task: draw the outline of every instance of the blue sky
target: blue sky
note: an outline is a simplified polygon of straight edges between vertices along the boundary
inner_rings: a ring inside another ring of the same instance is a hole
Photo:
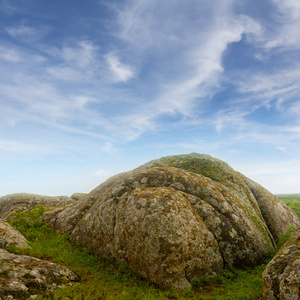
[[[234,168],[262,185],[274,193],[300,193],[300,2],[296,0],[165,0],[81,1],[77,0],[51,1],[29,0],[0,0],[0,195],[18,192],[24,192],[51,195],[70,195],[74,192],[88,192],[112,175],[132,169],[148,161],[162,156],[195,152],[209,154],[225,161]]]

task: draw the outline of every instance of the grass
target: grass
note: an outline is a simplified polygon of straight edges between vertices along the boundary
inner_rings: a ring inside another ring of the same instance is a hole
[[[11,225],[18,229],[28,240],[32,249],[24,249],[10,248],[10,250],[16,253],[29,255],[52,261],[66,266],[80,276],[81,282],[65,289],[58,289],[55,293],[47,292],[35,299],[72,299],[76,300],[117,299],[197,299],[209,300],[228,299],[242,300],[261,299],[262,289],[262,273],[270,257],[261,265],[255,268],[243,270],[233,269],[225,269],[223,275],[210,278],[201,278],[192,283],[192,288],[184,290],[163,290],[154,284],[145,280],[125,265],[119,265],[111,258],[99,257],[87,249],[71,243],[67,234],[62,235],[58,232],[50,228],[49,225],[40,221],[40,216],[44,214],[45,210],[42,205],[38,205],[34,210],[26,214],[20,212],[11,214],[8,220]],[[285,240],[289,237],[285,235]]]
[[[300,196],[299,194],[295,195],[291,194],[289,195],[278,195],[278,198],[291,208],[291,209],[295,211],[300,218]]]

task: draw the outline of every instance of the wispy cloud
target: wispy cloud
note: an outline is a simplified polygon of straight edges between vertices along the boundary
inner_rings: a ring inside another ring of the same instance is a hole
[[[0,139],[0,150],[3,150],[10,153],[16,153],[28,155],[47,154],[53,152],[53,149],[48,148],[50,147],[39,146],[35,144],[33,144],[18,142],[11,140]]]
[[[130,80],[134,76],[134,72],[132,68],[128,65],[125,64],[121,62],[119,57],[112,53],[110,53],[104,56],[112,75],[112,80],[115,82],[126,82]]]
[[[273,0],[273,2],[277,8],[277,20],[279,24],[277,32],[275,31],[273,36],[266,37],[266,47],[270,49],[277,47],[288,48],[293,47],[300,48],[300,37],[298,33],[300,25],[300,6],[298,1],[292,0],[283,1],[277,0]]]
[[[11,14],[15,12],[16,11],[16,7],[14,7],[11,3],[11,1],[6,0],[2,0],[0,3],[0,9],[7,14]]]
[[[39,40],[45,36],[48,32],[49,30],[46,26],[41,26],[38,28],[30,26],[23,22],[20,22],[22,23],[12,26],[6,27],[4,28],[7,33],[12,37],[16,39],[25,41],[30,43],[35,42]]]
[[[179,1],[166,1],[157,8],[158,2],[145,0],[138,3],[133,1],[111,5],[116,13],[117,27],[113,27],[115,38],[126,42],[123,50],[117,47],[107,54],[103,53],[99,45],[87,39],[81,40],[68,39],[63,42],[61,47],[41,43],[37,40],[47,33],[45,29],[38,30],[24,22],[14,26],[5,27],[8,34],[16,38],[27,37],[34,37],[32,45],[36,47],[36,54],[23,52],[19,49],[6,49],[2,54],[2,59],[12,62],[20,62],[31,55],[30,66],[23,64],[24,71],[22,75],[13,74],[11,84],[2,83],[0,92],[12,101],[19,104],[30,117],[43,123],[45,118],[57,126],[68,131],[81,132],[90,135],[120,137],[125,141],[136,139],[143,133],[149,131],[160,131],[165,121],[164,115],[176,122],[167,124],[169,129],[181,123],[184,127],[197,119],[198,125],[202,122],[211,123],[219,133],[226,127],[243,126],[244,118],[263,105],[267,107],[273,103],[280,110],[287,100],[299,92],[299,73],[298,68],[268,74],[259,72],[244,77],[232,78],[234,85],[242,97],[236,97],[228,101],[228,107],[234,103],[240,105],[234,109],[221,108],[214,112],[215,120],[209,121],[206,116],[206,105],[222,88],[224,70],[223,55],[230,44],[246,39],[248,43],[255,45],[264,33],[262,25],[245,15],[234,15],[234,1],[213,1],[203,9],[204,2],[193,1],[181,8]],[[129,84],[134,77],[137,85],[134,91],[129,86],[121,90],[113,90],[109,87],[111,83]],[[142,90],[138,87],[139,83],[145,87],[148,83],[154,91]],[[106,108],[115,106],[108,115],[102,112],[102,106]],[[66,92],[61,85],[62,81],[70,85],[71,89]],[[113,105],[116,93],[119,93],[118,106]],[[93,89],[93,93],[89,92],[85,84]],[[72,124],[75,120],[79,121],[73,129]],[[147,73],[147,77],[138,77]],[[151,61],[151,65],[144,69]],[[121,98],[124,105],[120,105]],[[10,107],[7,103],[3,107]],[[284,9],[278,4],[279,9]]]
[[[203,9],[204,2],[195,1],[182,7],[178,1],[166,1],[163,5],[159,4],[160,11],[157,10],[158,5],[157,1],[143,1],[138,3],[130,1],[125,5],[115,6],[118,18],[118,30],[116,36],[127,42],[126,53],[132,51],[135,59],[139,62],[142,58],[146,63],[148,58],[146,49],[152,50],[151,59],[156,59],[159,66],[159,73],[155,82],[157,89],[155,97],[147,101],[147,118],[143,118],[149,125],[149,117],[153,121],[162,115],[178,114],[188,118],[195,115],[195,106],[201,107],[201,102],[209,100],[217,91],[223,70],[222,57],[229,44],[240,41],[244,35],[250,36],[260,33],[261,28],[258,23],[246,16],[235,16],[232,9],[233,1],[226,1],[222,4],[218,1],[212,1]],[[191,18],[195,13],[198,18]],[[176,53],[171,49],[176,47]],[[205,23],[207,18],[210,23]],[[160,60],[163,53],[163,61]],[[157,81],[161,79],[163,84]]]
[[[269,107],[273,104],[279,110],[285,105],[287,101],[292,100],[299,95],[300,89],[300,67],[296,62],[293,66],[288,68],[284,67],[269,73],[259,71],[250,75],[246,79],[246,76],[241,76],[242,79],[237,79],[237,87],[240,92],[245,95],[250,94],[250,97],[245,97],[244,100],[246,101],[250,100],[253,106],[255,101],[257,107],[264,106]]]
[[[0,59],[4,60],[8,62],[16,63],[21,61],[22,60],[20,56],[16,50],[15,49],[11,49],[7,47],[0,47]]]

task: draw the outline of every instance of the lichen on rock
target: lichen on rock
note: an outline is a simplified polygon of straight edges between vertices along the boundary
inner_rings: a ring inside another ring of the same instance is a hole
[[[193,153],[186,155],[169,156],[150,162],[131,171],[115,175],[97,187],[88,194],[75,194],[65,202],[57,201],[58,206],[50,210],[44,219],[55,229],[70,233],[70,237],[73,242],[79,243],[101,255],[113,257],[120,263],[125,263],[145,278],[165,288],[187,288],[193,280],[203,276],[209,276],[222,273],[224,266],[242,267],[255,265],[275,249],[275,241],[292,226],[300,227],[300,218],[273,195],[259,185],[233,169],[226,163],[207,155]],[[25,202],[14,200],[10,206],[6,197],[4,202],[0,197],[0,216],[12,210],[30,206],[32,202],[28,198]]]
[[[35,208],[38,204],[42,204],[46,208],[50,211],[48,212],[61,210],[71,204],[75,203],[76,201],[66,196],[49,196],[33,194],[23,193],[18,193],[14,194],[11,194],[0,197],[0,218],[5,219],[10,213],[15,212],[28,212]]]
[[[57,214],[54,229],[71,232],[71,241],[78,242],[102,255],[113,256],[118,262],[127,264],[146,279],[153,281],[163,287],[186,287],[198,276],[221,273],[224,265],[238,267],[252,266],[257,264],[275,248],[275,239],[291,225],[300,226],[300,220],[288,207],[282,206],[277,198],[267,191],[261,189],[249,179],[234,170],[227,164],[210,156],[193,153],[188,155],[171,156],[152,161],[134,170],[116,175],[104,182],[75,204],[71,205]],[[210,252],[210,257],[214,257],[211,262],[206,261],[205,251]],[[265,210],[274,203],[275,208],[270,208],[271,213],[268,215]],[[270,215],[282,212],[282,219]],[[195,220],[192,226],[189,220]],[[281,220],[283,224],[275,224]],[[162,257],[162,247],[165,251]],[[204,266],[209,266],[210,272]]]
[[[0,218],[0,248],[8,247],[10,246],[14,246],[20,248],[30,248],[25,237],[8,223],[4,220]]]
[[[263,300],[273,300],[277,299],[286,300],[296,300],[300,299],[300,227],[285,244],[281,248],[275,256],[267,266],[263,274]]]
[[[59,288],[63,288],[74,284],[74,283],[79,281],[79,277],[65,267],[54,263],[24,255],[19,255],[11,253],[3,249],[0,249],[0,294],[3,299],[27,299],[32,295],[40,295],[47,290],[52,292]]]

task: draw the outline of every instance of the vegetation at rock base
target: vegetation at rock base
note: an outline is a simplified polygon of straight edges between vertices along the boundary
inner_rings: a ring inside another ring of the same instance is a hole
[[[293,210],[296,212],[299,217],[300,217],[300,194],[288,194],[286,195],[278,195],[277,197],[287,205]]]
[[[50,228],[49,225],[40,221],[40,216],[44,215],[45,209],[42,205],[38,205],[35,209],[28,213],[19,212],[11,214],[8,218],[9,223],[20,231],[27,238],[32,249],[24,249],[10,248],[9,250],[19,254],[24,254],[49,260],[66,266],[80,276],[81,282],[73,286],[53,292],[46,292],[35,299],[72,299],[76,300],[85,299],[261,299],[262,285],[262,273],[266,265],[271,258],[266,259],[265,263],[253,269],[242,270],[234,269],[224,271],[223,275],[209,278],[201,278],[193,283],[193,288],[184,290],[162,290],[155,285],[146,281],[125,265],[118,265],[112,258],[98,257],[87,249],[70,243],[68,234],[62,235],[58,232]],[[285,235],[285,240],[289,237]]]

